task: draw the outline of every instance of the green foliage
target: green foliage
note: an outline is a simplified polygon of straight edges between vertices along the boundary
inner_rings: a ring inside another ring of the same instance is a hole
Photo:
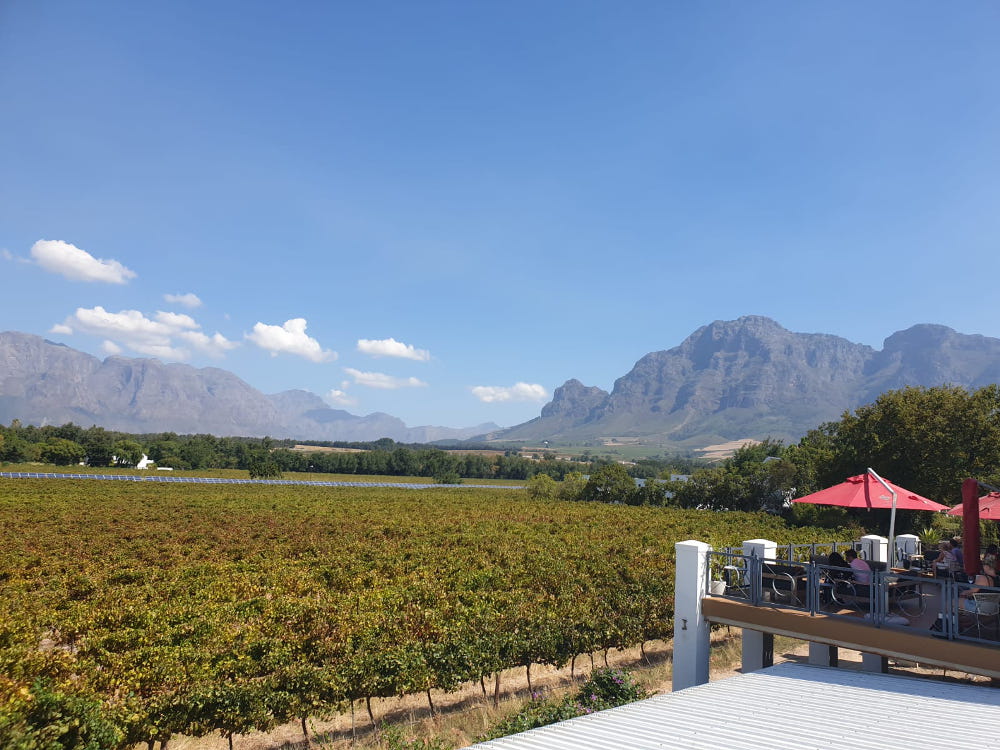
[[[940,531],[933,526],[925,526],[917,532],[922,547],[925,551],[929,551],[937,546],[942,539],[942,535]]]
[[[871,467],[897,484],[917,493],[947,504],[961,502],[961,481],[968,476],[994,484],[1000,483],[1000,386],[993,384],[971,392],[961,387],[909,388],[883,393],[875,402],[844,415],[833,431],[834,456],[819,479],[831,484]]]
[[[633,504],[636,493],[636,485],[634,480],[622,464],[610,463],[596,470],[590,477],[579,499],[586,501]]]
[[[533,500],[511,489],[436,488],[403,492],[398,489],[195,485],[0,478],[0,614],[0,725],[12,737],[29,732],[21,690],[39,680],[82,725],[98,727],[101,715],[124,732],[127,744],[164,740],[175,734],[242,733],[305,717],[322,717],[341,709],[351,698],[388,697],[430,689],[445,690],[521,664],[563,664],[577,654],[604,648],[627,648],[672,632],[673,543],[695,537],[719,548],[753,536],[797,543],[830,538],[814,529],[790,529],[775,516]],[[11,681],[14,700],[5,702],[3,679]],[[46,722],[59,723],[55,708],[49,707]],[[50,644],[39,650],[40,633]]]
[[[101,750],[118,747],[125,737],[115,724],[115,716],[94,696],[55,686],[48,680],[36,679],[31,686],[19,685],[0,676],[0,745],[7,750]]]
[[[85,457],[85,450],[80,444],[68,439],[56,437],[49,437],[40,447],[39,456],[43,461],[62,466],[79,463]]]
[[[547,500],[556,498],[558,486],[555,480],[547,474],[537,474],[527,481],[526,487],[526,491],[529,497],[538,500]]]
[[[277,479],[282,477],[282,473],[279,465],[270,452],[263,450],[257,450],[252,453],[247,463],[249,475],[251,479]]]
[[[647,692],[637,684],[629,672],[617,669],[600,669],[594,671],[588,679],[573,693],[561,699],[546,699],[536,695],[516,713],[498,722],[485,734],[476,740],[480,742],[506,736],[643,699],[648,696]]]
[[[462,479],[456,471],[443,471],[443,472],[434,476],[435,482],[439,484],[457,485],[462,483]]]
[[[133,467],[137,465],[142,458],[143,452],[142,447],[138,442],[128,439],[121,439],[114,442],[112,449],[115,459],[116,465],[126,467]]]
[[[386,745],[387,750],[451,750],[455,746],[440,738],[433,738],[423,739],[419,738],[407,739],[401,728],[393,725],[383,725],[381,728],[382,738]]]
[[[560,500],[573,501],[579,500],[588,482],[580,471],[574,471],[565,476],[559,486],[557,491],[557,495]]]

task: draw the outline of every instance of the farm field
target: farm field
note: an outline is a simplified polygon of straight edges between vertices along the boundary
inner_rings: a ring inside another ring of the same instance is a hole
[[[154,475],[235,479],[248,479],[248,471],[239,469],[209,469],[187,470],[178,469],[165,472],[152,469],[140,469],[121,467],[59,466],[45,463],[2,463],[0,467],[1,472],[28,472],[58,474],[105,474],[147,476]],[[318,472],[303,472],[285,471],[282,479],[301,481],[371,483],[428,484],[435,482],[431,477],[388,475],[347,474],[337,474]],[[499,487],[509,487],[524,486],[525,480],[508,479],[487,479],[471,478],[464,479],[463,483],[481,485],[495,485]]]
[[[173,735],[240,734],[334,715],[358,700],[454,690],[516,666],[567,664],[575,654],[636,646],[672,633],[673,542],[694,537],[720,546],[756,536],[804,543],[837,533],[788,528],[770,516],[532,500],[512,489],[437,489],[347,488],[140,484],[42,480],[0,480],[0,679],[0,746],[17,747],[10,738],[29,734],[38,723],[85,727],[108,748],[170,739]]]

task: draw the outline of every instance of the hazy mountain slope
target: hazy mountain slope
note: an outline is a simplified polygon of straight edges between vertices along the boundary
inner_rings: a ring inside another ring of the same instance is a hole
[[[328,407],[317,395],[300,390],[266,396],[229,371],[216,368],[197,369],[184,364],[166,364],[154,359],[98,358],[27,333],[0,332],[0,423],[8,424],[14,418],[30,424],[62,424],[70,421],[88,427],[93,424],[128,432],[173,432],[326,440],[374,440],[386,436],[405,443],[437,439],[463,439],[498,428],[493,424],[457,429],[445,427],[407,427],[400,419],[379,412],[362,417]]]

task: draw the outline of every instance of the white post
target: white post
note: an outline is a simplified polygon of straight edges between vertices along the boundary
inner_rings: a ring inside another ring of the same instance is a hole
[[[916,535],[910,534],[900,534],[895,539],[895,545],[899,553],[897,556],[900,560],[914,556],[918,553],[919,545],[919,539]]]
[[[812,665],[834,667],[838,666],[838,647],[814,642],[809,642],[808,663]]]
[[[775,560],[777,547],[776,543],[770,540],[760,539],[744,540],[743,547],[743,554],[747,556],[754,554],[760,559],[765,560]]]
[[[863,536],[860,540],[862,547],[863,556],[867,562],[883,562],[888,564],[889,560],[888,555],[888,540],[884,537],[873,534]]]
[[[710,627],[702,614],[702,598],[707,594],[708,572],[708,552],[713,548],[702,542],[691,540],[675,543],[675,594],[672,690],[676,691],[709,681]]]
[[[742,649],[741,658],[741,669],[745,673],[761,669],[773,665],[773,635],[745,628],[742,630],[741,645]],[[764,539],[753,539],[744,541],[743,546],[743,554],[747,556],[754,555],[759,559],[772,561],[776,559],[777,544],[773,541]]]

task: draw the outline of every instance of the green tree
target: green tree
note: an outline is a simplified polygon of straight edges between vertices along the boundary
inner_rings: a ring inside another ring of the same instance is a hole
[[[834,457],[820,477],[828,485],[871,467],[897,484],[927,497],[950,504],[961,501],[961,480],[970,476],[995,484],[1000,480],[1000,386],[993,384],[971,392],[961,387],[909,388],[884,393],[874,402],[845,415],[836,426],[833,439]]]
[[[633,504],[636,493],[636,485],[634,480],[623,465],[616,463],[612,463],[601,467],[593,473],[585,486],[580,498],[585,501],[614,502]]]
[[[85,450],[80,444],[64,438],[50,437],[39,447],[39,456],[42,461],[63,466],[79,463],[85,455]]]
[[[280,467],[278,463],[270,452],[263,450],[256,450],[250,454],[248,462],[248,468],[250,479],[272,479],[281,478],[282,474]]]
[[[557,495],[560,500],[567,500],[572,501],[579,500],[587,484],[587,480],[581,472],[574,471],[567,474],[560,483],[557,491]]]
[[[545,500],[555,498],[558,487],[556,481],[546,474],[537,474],[527,481],[526,488],[529,497]]]
[[[143,453],[142,446],[134,440],[126,439],[116,441],[113,445],[113,450],[116,465],[120,466],[133,467],[137,465],[142,458]]]
[[[84,433],[82,444],[86,452],[87,463],[91,466],[107,466],[111,464],[114,453],[114,443],[112,435],[101,427],[93,426]]]

